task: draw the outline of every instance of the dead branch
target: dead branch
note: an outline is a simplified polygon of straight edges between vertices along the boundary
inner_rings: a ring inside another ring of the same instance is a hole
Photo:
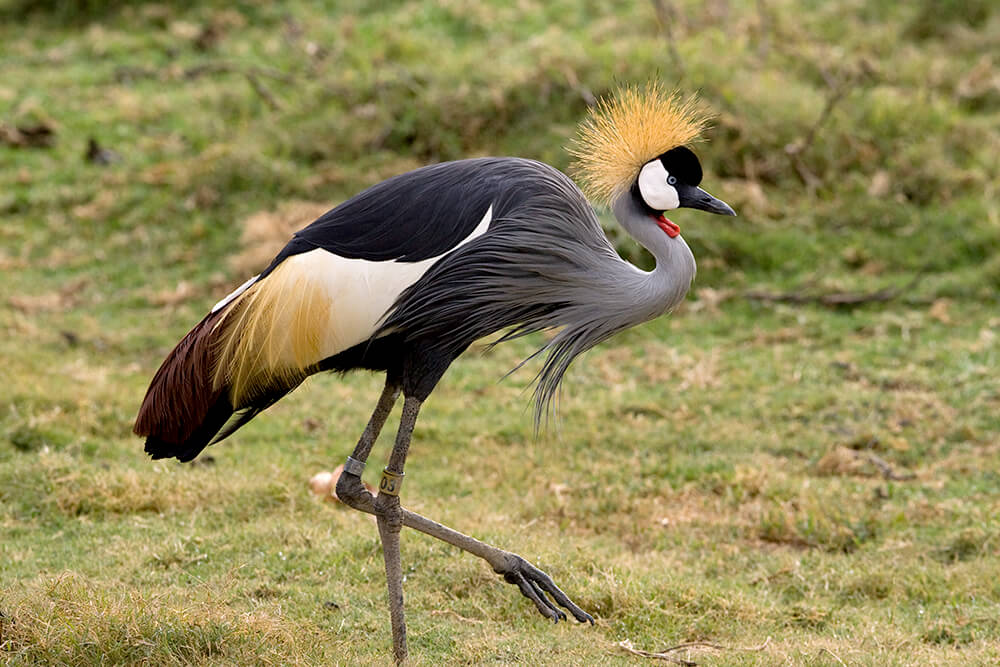
[[[833,83],[828,77],[827,80],[830,90],[823,108],[817,119],[807,131],[804,138],[789,144],[784,149],[790,160],[793,167],[805,185],[810,189],[815,189],[823,182],[807,166],[801,157],[811,146],[815,140],[820,129],[826,124],[834,109],[854,86],[860,76],[856,73],[850,75],[838,83]]]
[[[818,132],[827,121],[835,107],[844,97],[853,85],[856,77],[851,76],[839,85],[832,89],[820,114],[816,121],[809,129],[804,139],[799,143],[794,145],[792,153],[801,153],[810,148],[816,137]]]
[[[869,303],[888,302],[913,289],[924,276],[925,271],[921,270],[906,284],[900,287],[892,288],[884,288],[871,292],[838,292],[814,294],[799,292],[786,292],[778,293],[752,290],[744,292],[743,296],[748,299],[773,303],[806,304],[817,304],[833,308],[844,307],[852,307]]]
[[[824,652],[828,653],[835,658],[840,665],[844,665],[846,667],[846,663],[835,653],[829,649],[822,647],[819,652],[820,653]]]
[[[278,110],[282,107],[277,100],[269,90],[260,80],[257,75],[247,72],[245,75],[248,82],[253,89],[268,105],[273,110]]]
[[[194,79],[204,74],[231,73],[261,77],[265,77],[281,81],[285,83],[294,83],[294,77],[280,70],[258,65],[243,65],[226,62],[207,62],[185,69],[182,74],[183,78]]]
[[[243,66],[223,62],[221,63],[206,63],[186,69],[182,76],[186,79],[194,79],[204,74],[225,73],[233,73],[243,75],[254,92],[273,110],[279,110],[282,106],[261,80],[262,77],[267,77],[288,83],[294,81],[290,76],[278,70],[259,66]]]
[[[476,624],[484,624],[483,620],[476,619],[465,617],[450,609],[435,609],[430,611],[430,615],[439,616],[445,615],[452,616],[465,623]]]
[[[869,452],[859,453],[856,456],[863,457],[879,469],[885,479],[892,481],[908,481],[916,478],[915,473],[897,473],[890,463],[878,456]]]
[[[707,641],[698,641],[688,642],[669,647],[659,652],[651,652],[635,648],[631,641],[627,639],[618,643],[619,647],[631,654],[670,662],[688,667],[697,667],[698,663],[688,660],[675,657],[669,654],[680,650],[701,649],[724,651],[756,652],[763,651],[770,643],[771,637],[767,637],[765,641],[758,646],[750,647],[731,647]]]
[[[761,583],[770,582],[775,579],[786,574],[793,572],[795,568],[791,566],[787,566],[772,573],[760,576],[750,581],[750,585],[755,586]]]
[[[626,639],[617,644],[620,648],[633,655],[662,660],[687,667],[697,667],[698,663],[670,656],[666,652],[656,653],[634,648],[632,642]]]
[[[163,80],[179,77],[189,81],[205,75],[234,73],[243,76],[254,91],[272,110],[281,109],[281,104],[272,92],[263,83],[262,79],[267,78],[287,83],[295,83],[295,77],[277,69],[256,65],[244,65],[228,62],[206,62],[185,69],[179,72],[163,69],[129,66],[118,67],[115,71],[115,77],[118,82],[144,78],[153,78]]]

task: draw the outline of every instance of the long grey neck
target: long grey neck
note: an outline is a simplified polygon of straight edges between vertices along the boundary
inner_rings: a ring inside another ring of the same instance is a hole
[[[634,277],[629,279],[634,296],[642,306],[644,319],[651,319],[671,310],[681,302],[689,289],[696,272],[695,259],[690,249],[681,236],[669,237],[634,200],[630,193],[626,193],[613,202],[612,209],[618,221],[626,231],[653,255],[656,261],[656,268],[650,272],[642,271],[634,267]]]

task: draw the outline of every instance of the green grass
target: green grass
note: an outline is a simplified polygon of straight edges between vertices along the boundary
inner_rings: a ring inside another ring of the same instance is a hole
[[[995,56],[1000,14],[990,3],[667,2],[670,25],[658,26],[653,2],[611,8],[597,2],[370,3],[36,3],[0,2],[0,122],[5,128],[44,125],[55,131],[51,147],[0,146],[0,657],[11,664],[390,663],[390,638],[378,535],[371,519],[312,498],[305,482],[349,453],[381,389],[377,376],[317,377],[210,454],[204,466],[148,461],[129,429],[147,382],[169,348],[212,304],[260,266],[291,225],[382,178],[428,162],[484,154],[519,154],[567,167],[564,146],[592,96],[656,75],[700,94],[718,118],[698,151],[706,167],[705,186],[741,212],[735,220],[681,213],[677,219],[700,262],[692,297],[678,313],[625,334],[585,356],[570,371],[554,427],[538,440],[531,435],[529,367],[498,383],[540,340],[474,349],[455,364],[420,416],[407,469],[406,505],[535,561],[599,620],[595,628],[545,622],[483,563],[420,535],[404,532],[403,552],[412,663],[636,663],[617,643],[652,651],[698,639],[730,647],[677,653],[702,664],[995,664],[1000,658],[1000,387],[1000,252],[1000,63]],[[895,301],[842,310],[748,301],[746,291],[868,291],[905,284],[923,277]],[[120,158],[103,167],[83,159],[90,136]],[[643,265],[650,258],[611,228],[622,253]],[[889,464],[903,480],[885,480],[869,455]],[[385,437],[371,461],[389,452]]]

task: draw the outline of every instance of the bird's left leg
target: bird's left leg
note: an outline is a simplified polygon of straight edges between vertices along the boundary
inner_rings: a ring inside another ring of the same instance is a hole
[[[414,426],[423,400],[415,396],[406,395],[404,401],[397,437],[390,457],[379,484],[379,492],[374,501],[374,508],[383,549],[390,609],[394,655],[397,663],[403,662],[407,654],[406,632],[404,614],[400,544],[399,536],[403,523],[403,511],[398,496],[404,473],[404,467]]]

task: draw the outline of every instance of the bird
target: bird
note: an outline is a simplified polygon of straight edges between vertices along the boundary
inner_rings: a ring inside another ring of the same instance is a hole
[[[732,216],[733,209],[701,188],[703,169],[691,146],[709,121],[701,103],[655,82],[620,86],[590,107],[569,147],[575,179],[546,163],[518,157],[480,157],[428,165],[372,185],[299,230],[264,270],[226,296],[175,346],[154,375],[133,426],[152,458],[191,461],[207,446],[222,441],[317,372],[384,371],[386,385],[337,482],[336,495],[349,506],[375,516],[384,556],[394,659],[401,663],[407,656],[399,535],[404,524],[480,557],[532,602],[542,616],[557,622],[567,618],[565,610],[583,624],[595,619],[570,599],[547,574],[517,554],[484,543],[401,507],[400,494],[409,444],[420,409],[451,364],[476,340],[498,334],[492,345],[548,329],[555,332],[534,355],[545,354],[534,382],[535,428],[547,413],[572,360],[617,333],[672,311],[687,294],[696,273],[695,257],[667,212],[683,207]],[[404,398],[396,438],[374,496],[360,481],[370,452],[400,394]],[[610,207],[619,225],[654,256],[656,267],[648,272],[619,257],[603,230],[593,205]]]

